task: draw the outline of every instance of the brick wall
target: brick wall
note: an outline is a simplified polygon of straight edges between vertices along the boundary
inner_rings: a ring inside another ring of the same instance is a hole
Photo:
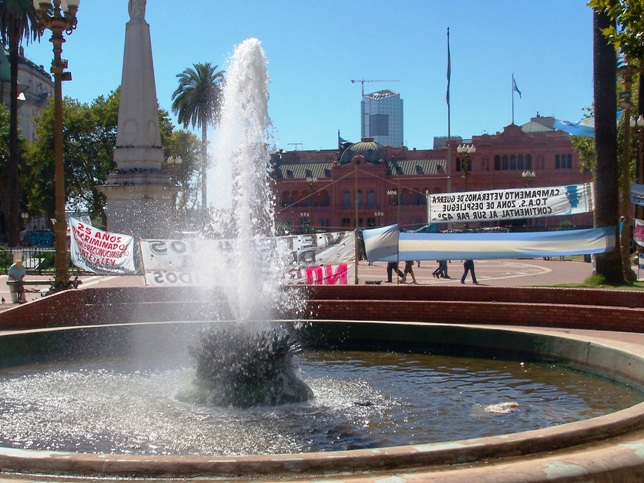
[[[314,319],[361,320],[380,320],[451,323],[516,325],[644,332],[644,291],[547,288],[507,288],[476,286],[453,287],[367,286],[312,286],[306,288],[308,300],[307,316]],[[205,320],[224,310],[220,297],[197,289],[134,287],[126,289],[105,289],[95,288],[72,290],[56,294],[7,310],[0,314],[0,330],[35,328],[43,326],[54,326],[172,320]],[[295,314],[283,313],[282,318],[293,318]]]

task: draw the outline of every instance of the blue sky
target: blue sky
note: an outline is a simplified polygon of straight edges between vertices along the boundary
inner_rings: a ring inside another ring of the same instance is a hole
[[[395,82],[364,83],[366,93],[389,88],[400,93],[404,103],[405,144],[410,148],[431,149],[434,136],[447,136],[446,82],[447,52],[446,29],[450,27],[451,65],[451,134],[465,137],[500,131],[512,121],[512,73],[523,96],[515,95],[515,124],[523,124],[537,114],[572,121],[581,120],[584,108],[592,105],[592,12],[584,0],[394,0],[321,0],[201,0],[148,0],[146,18],[150,25],[159,105],[171,112],[171,96],[177,86],[177,74],[196,63],[210,62],[224,69],[235,46],[251,36],[259,39],[266,53],[271,80],[269,113],[273,121],[276,147],[284,149],[335,149],[338,129],[344,139],[356,142],[360,136],[360,107],[361,85],[350,80],[399,80]],[[125,26],[128,19],[128,0],[82,0],[78,14],[78,27],[63,46],[63,58],[68,60],[74,81],[63,83],[63,94],[86,103],[117,88],[121,79]],[[39,44],[25,44],[26,57],[49,69],[53,57],[48,31]]]

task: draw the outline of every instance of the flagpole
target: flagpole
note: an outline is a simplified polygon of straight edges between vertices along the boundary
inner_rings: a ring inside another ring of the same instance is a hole
[[[450,44],[449,40],[450,36],[449,27],[447,29],[447,54],[448,58],[447,77],[447,94],[446,98],[447,102],[447,139],[448,151],[447,158],[448,156],[447,165],[447,192],[452,193],[451,164],[451,117],[450,94],[451,68],[451,63]]]
[[[512,73],[511,92],[512,90],[512,125],[514,125],[515,118],[514,113],[514,87],[515,83],[514,78]]]

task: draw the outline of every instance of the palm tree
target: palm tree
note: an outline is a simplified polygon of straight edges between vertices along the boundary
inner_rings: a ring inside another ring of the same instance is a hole
[[[8,175],[9,193],[8,241],[10,246],[17,246],[19,242],[19,199],[18,168],[20,160],[18,133],[18,80],[19,48],[22,40],[39,39],[41,34],[37,26],[38,22],[32,0],[0,0],[0,34],[3,45],[9,47],[10,78],[10,125]]]
[[[189,124],[194,128],[196,126],[201,128],[202,140],[201,154],[202,210],[205,211],[207,207],[207,168],[208,164],[207,143],[207,128],[218,123],[224,77],[224,71],[217,72],[218,65],[213,66],[209,63],[198,63],[191,68],[187,68],[176,76],[179,80],[179,85],[172,95],[172,111],[178,115],[178,122],[187,128]]]
[[[614,46],[607,40],[602,31],[611,26],[611,21],[604,11],[593,10],[593,67],[595,118],[595,202],[594,223],[596,227],[617,226],[619,215],[618,165],[617,160],[616,91],[616,72],[617,58]],[[598,275],[602,275],[608,283],[619,284],[624,282],[620,252],[618,250],[597,255],[595,271]],[[615,233],[617,240],[619,233]]]

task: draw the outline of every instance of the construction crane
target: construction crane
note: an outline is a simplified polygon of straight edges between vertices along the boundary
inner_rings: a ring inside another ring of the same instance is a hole
[[[399,82],[399,80],[369,80],[362,79],[358,80],[351,80],[351,83],[361,83],[361,96],[362,94],[361,101],[361,138],[364,138],[366,135],[366,124],[365,115],[364,96],[365,98],[364,89],[364,84],[367,82],[371,83],[372,82]]]

